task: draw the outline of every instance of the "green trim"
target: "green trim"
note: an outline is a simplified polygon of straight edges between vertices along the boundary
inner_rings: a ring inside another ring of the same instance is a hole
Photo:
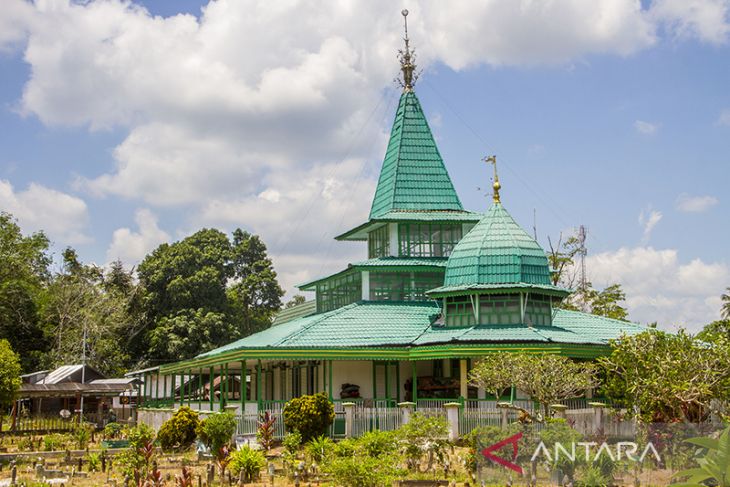
[[[214,409],[214,367],[210,367],[209,370],[209,400],[210,410],[213,411]]]
[[[611,345],[593,344],[546,343],[535,343],[446,344],[425,346],[391,348],[387,347],[353,348],[302,348],[292,349],[280,348],[242,349],[223,353],[219,355],[161,366],[160,371],[164,374],[173,373],[191,366],[206,366],[221,365],[240,360],[244,355],[249,358],[268,360],[315,360],[319,359],[334,360],[424,360],[439,358],[465,358],[503,351],[524,351],[530,353],[558,353],[576,358],[593,358],[609,354]]]

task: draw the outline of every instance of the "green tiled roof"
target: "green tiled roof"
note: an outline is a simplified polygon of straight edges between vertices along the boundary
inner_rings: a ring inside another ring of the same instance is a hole
[[[201,355],[196,358],[209,357],[236,350],[257,349],[328,349],[362,347],[414,347],[439,344],[496,343],[553,343],[599,345],[607,345],[610,340],[645,331],[645,327],[635,324],[574,311],[556,310],[552,326],[496,325],[480,325],[465,327],[432,326],[440,312],[440,306],[435,302],[405,302],[365,301],[356,303],[328,312],[295,319],[286,323],[273,327]]]
[[[376,227],[389,222],[416,222],[473,223],[478,222],[483,216],[482,214],[468,211],[390,211],[377,218],[373,218],[367,222],[360,225],[346,232],[335,237],[336,240],[367,240],[367,233]]]
[[[402,94],[396,114],[370,213],[370,219],[379,218],[394,210],[464,210],[446,169],[420,104],[414,92],[408,91]]]
[[[500,203],[495,203],[477,225],[456,245],[449,258],[445,274],[444,287],[513,284],[525,284],[543,286],[551,286],[550,273],[547,256],[539,244],[522,229]]]
[[[382,257],[380,258],[374,258],[358,262],[352,264],[353,267],[361,267],[365,268],[374,267],[439,267],[441,268],[446,267],[447,258],[440,258],[436,257],[432,258],[425,258],[387,257]]]
[[[548,295],[563,296],[570,294],[571,290],[551,285],[528,284],[524,283],[517,284],[507,283],[501,284],[468,284],[452,286],[442,286],[428,291],[427,294],[432,297],[437,297],[445,295],[459,294],[468,291],[492,291],[497,292],[509,289],[509,290],[536,291],[540,291],[544,294]]]
[[[277,326],[298,318],[310,315],[316,312],[316,300],[305,301],[305,302],[288,308],[284,308],[277,313],[274,318],[271,326]]]

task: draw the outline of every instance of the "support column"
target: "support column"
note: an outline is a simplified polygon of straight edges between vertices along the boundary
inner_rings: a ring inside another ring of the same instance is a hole
[[[328,370],[328,381],[329,397],[330,401],[333,401],[333,379],[332,364],[332,360],[329,361]]]
[[[214,411],[214,367],[210,367],[209,372],[209,400],[210,412]]]
[[[174,373],[169,376],[171,377],[170,394],[171,402],[174,408],[175,398],[175,381],[176,383],[175,377],[176,377]]]
[[[240,388],[241,413],[242,415],[245,414],[246,397],[247,387],[247,373],[246,364],[245,360],[241,362]]]
[[[411,361],[412,375],[412,402],[416,404],[417,404],[417,370],[416,363],[415,361]]]
[[[460,395],[462,399],[466,400],[468,397],[468,387],[467,364],[467,359],[460,359],[459,366],[460,364]]]
[[[261,379],[262,375],[261,366],[261,361],[262,360],[258,359],[256,369],[257,376],[256,380],[257,398],[258,408],[261,409],[262,398],[262,394]]]
[[[416,405],[415,402],[399,402],[398,406],[401,412],[401,421],[403,425],[409,422],[412,414]]]
[[[188,407],[191,407],[193,392],[194,392],[193,371],[193,369],[189,369],[188,380]]]
[[[202,379],[203,373],[203,369],[199,367],[198,374],[198,411],[202,410],[202,404],[204,397],[204,390],[203,377]]]

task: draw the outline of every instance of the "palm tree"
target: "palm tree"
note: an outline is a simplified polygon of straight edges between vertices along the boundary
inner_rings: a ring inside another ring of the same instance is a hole
[[[730,319],[730,287],[726,288],[727,293],[721,295],[722,304],[721,315],[723,319]]]

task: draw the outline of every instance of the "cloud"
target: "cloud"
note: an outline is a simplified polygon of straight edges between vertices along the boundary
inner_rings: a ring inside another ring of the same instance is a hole
[[[640,212],[638,220],[639,223],[643,228],[642,244],[645,245],[649,242],[652,233],[657,224],[659,223],[663,216],[660,211],[648,209]]]
[[[726,0],[655,0],[650,9],[650,17],[656,22],[661,24],[676,37],[684,38],[688,37],[697,38],[703,41],[714,44],[722,44],[727,41],[730,28],[728,21],[728,13],[730,9],[730,3]]]
[[[730,126],[730,109],[725,109],[723,110],[722,110],[718,118],[717,123],[719,125]]]
[[[613,283],[620,283],[628,296],[626,302],[632,320],[647,323],[657,321],[665,327],[674,328],[681,326],[697,331],[704,325],[719,318],[720,296],[730,280],[730,269],[727,264],[720,262],[707,263],[699,259],[694,259],[687,263],[681,263],[676,249],[655,249],[651,247],[642,246],[633,248],[625,248],[588,256],[586,264],[591,282],[599,289]]]
[[[658,131],[659,125],[640,120],[636,120],[633,125],[634,125],[635,130],[639,133],[643,135],[654,135]]]
[[[700,213],[705,211],[718,204],[719,200],[716,197],[708,195],[700,196],[693,196],[683,193],[678,196],[676,203],[676,209],[682,212],[695,213]]]
[[[108,263],[118,259],[127,264],[137,264],[151,251],[161,244],[170,240],[170,235],[158,227],[158,218],[148,209],[139,209],[135,214],[135,221],[139,231],[134,231],[129,228],[119,228],[113,232],[112,241],[107,251],[106,256]]]
[[[89,218],[87,205],[82,199],[32,182],[25,191],[16,191],[8,180],[0,180],[0,210],[9,212],[17,219],[24,231],[44,231],[56,244],[65,245],[72,245],[88,243],[92,240],[86,233]]]

